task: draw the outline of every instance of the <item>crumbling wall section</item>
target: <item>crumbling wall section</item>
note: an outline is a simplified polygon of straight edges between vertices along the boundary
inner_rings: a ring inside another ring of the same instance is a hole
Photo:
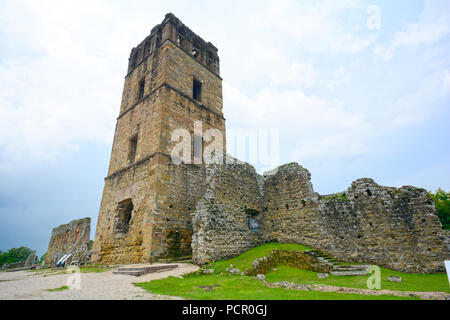
[[[317,226],[321,224],[317,212],[319,195],[313,191],[313,187],[310,181],[311,175],[309,171],[295,163],[291,163],[278,168],[273,171],[264,174],[264,209],[266,212],[265,218],[266,230],[271,240],[288,243],[302,243],[306,245],[314,247],[322,236],[318,230]]]
[[[445,243],[445,236],[433,202],[426,190],[408,186],[399,189],[379,186],[371,179],[361,179],[354,182],[350,188],[343,193],[328,197],[323,197],[320,201],[320,213],[323,218],[321,227],[322,233],[330,235],[333,240],[323,245],[323,249],[336,256],[357,262],[368,262],[407,272],[429,272],[444,271],[443,261],[450,257],[448,249]]]
[[[51,236],[45,261],[46,264],[55,265],[58,261],[61,258],[66,254],[70,254],[77,255],[80,264],[87,262],[90,258],[87,248],[90,240],[90,230],[91,218],[83,218],[85,219],[75,220],[67,224],[61,225],[52,230]],[[86,254],[80,255],[79,252],[86,252]]]
[[[433,272],[444,271],[443,261],[450,258],[445,235],[432,201],[425,190],[407,186],[399,189],[379,186],[371,179],[362,179],[355,181],[349,189],[341,193],[321,197],[312,189],[309,172],[297,164],[290,164],[279,168],[274,174],[265,177],[264,196],[264,204],[267,209],[266,218],[267,232],[273,241],[300,243],[324,251],[333,256],[349,262],[371,263],[406,272]]]
[[[192,249],[191,245],[192,239],[192,222],[191,215],[195,210],[197,202],[204,194],[207,188],[207,175],[205,167],[201,166],[186,164],[176,164],[170,163],[168,169],[169,178],[168,182],[166,199],[160,208],[164,214],[165,246],[165,250],[163,254],[170,258],[186,257],[192,255]]]
[[[192,244],[194,263],[202,265],[207,262],[230,258],[240,254],[254,247],[266,242],[263,223],[250,225],[249,220],[263,222],[262,194],[260,186],[260,178],[252,167],[247,164],[225,164],[211,168],[209,187],[202,199],[198,202],[193,218],[193,229],[194,233]]]

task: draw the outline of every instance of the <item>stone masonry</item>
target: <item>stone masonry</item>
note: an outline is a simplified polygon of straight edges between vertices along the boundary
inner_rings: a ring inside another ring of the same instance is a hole
[[[371,263],[407,272],[436,272],[444,270],[443,260],[450,258],[447,235],[443,231],[433,203],[425,190],[407,186],[399,189],[380,186],[370,179],[357,179],[346,192],[323,196],[314,191],[308,171],[296,163],[285,165],[259,176],[252,166],[227,156],[223,164],[207,165],[203,162],[175,164],[171,157],[176,142],[172,141],[172,133],[178,129],[186,129],[195,142],[200,140],[204,148],[204,141],[197,136],[194,123],[201,121],[203,131],[216,128],[226,138],[218,50],[210,42],[206,42],[184,25],[172,14],[167,14],[163,22],[155,27],[144,41],[131,51],[119,115],[116,126],[108,175],[105,179],[105,183],[96,232],[92,262],[102,264],[153,262],[162,258],[174,258],[192,256],[193,261],[198,264],[236,256],[255,246],[272,241],[304,244],[348,262]],[[59,238],[60,232],[56,232],[50,243],[47,259],[52,262],[63,252]],[[189,157],[195,161],[195,150]]]
[[[433,202],[425,190],[407,186],[399,189],[379,186],[371,179],[362,179],[355,181],[349,189],[341,193],[324,196],[314,192],[310,179],[310,173],[298,164],[293,163],[281,167],[262,176],[258,176],[249,165],[224,166],[219,170],[221,174],[225,173],[226,177],[215,177],[208,191],[198,204],[194,217],[194,238],[193,245],[194,261],[199,264],[229,258],[242,253],[252,247],[264,242],[274,241],[288,243],[300,243],[325,252],[344,261],[359,263],[370,263],[406,272],[444,272],[444,260],[449,259],[450,255],[446,241],[446,235],[438,218]],[[253,205],[261,219],[261,230],[252,230],[242,222],[250,216],[246,205]],[[222,192],[209,191],[227,188],[233,191],[234,202],[225,203]],[[253,203],[247,200],[240,204],[238,199],[245,199],[252,189],[262,184],[261,193],[252,192]],[[224,180],[233,181],[228,186]]]
[[[263,207],[262,180],[250,164],[224,164],[226,165],[212,166],[210,174],[208,188],[201,200],[197,203],[196,210],[193,214],[193,228],[194,234],[192,246],[193,250],[193,259],[195,263],[199,264],[220,259],[230,258],[263,243],[267,242],[266,234],[262,232],[261,215]],[[252,227],[250,222],[255,220],[259,223]]]
[[[172,140],[172,133],[179,128],[186,129],[194,138],[194,121],[202,121],[202,130],[217,129],[225,138],[225,120],[222,113],[222,85],[217,48],[201,39],[172,14],[167,14],[163,22],[152,29],[151,34],[131,52],[124,86],[122,102],[116,127],[108,175],[105,179],[105,185],[99,214],[95,240],[93,262],[102,263],[133,263],[150,262],[160,257],[187,255],[191,254],[190,244],[192,235],[190,216],[204,187],[204,168],[187,165],[185,171],[171,165],[171,153],[175,144]],[[126,225],[126,230],[117,228],[117,224]]]
[[[450,253],[445,244],[445,235],[435,209],[433,202],[425,190],[407,186],[399,189],[379,186],[371,179],[362,179],[355,181],[349,189],[341,193],[325,196],[315,193],[310,182],[310,172],[294,163],[279,168],[276,173],[265,177],[264,205],[267,210],[265,218],[267,229],[271,239],[283,242],[297,242],[320,250],[345,261],[371,263],[407,272],[423,272],[444,271],[443,260],[450,258]]]
[[[67,224],[62,225],[53,229],[49,243],[47,254],[45,258],[45,263],[53,266],[66,254],[72,254],[73,256],[72,261],[77,261],[81,264],[88,262],[90,258],[89,252],[90,248],[90,230],[91,218],[83,218],[85,219],[75,220]]]

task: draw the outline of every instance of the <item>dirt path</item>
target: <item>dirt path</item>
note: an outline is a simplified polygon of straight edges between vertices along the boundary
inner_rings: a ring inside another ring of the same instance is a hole
[[[179,264],[179,268],[173,270],[145,275],[140,277],[113,274],[113,270],[101,273],[86,273],[70,274],[62,273],[34,272],[23,271],[15,272],[0,272],[0,300],[92,300],[174,300],[182,298],[157,295],[148,293],[144,290],[133,285],[134,282],[144,282],[152,280],[165,278],[169,276],[178,276],[195,271],[199,268],[190,264]],[[69,284],[72,289],[61,291],[57,291],[49,292],[48,289],[55,289]]]
[[[422,292],[404,291],[382,290],[375,290],[363,289],[340,287],[324,285],[309,285],[297,284],[289,282],[284,282],[270,283],[266,282],[266,285],[270,287],[282,287],[288,289],[310,291],[330,292],[343,293],[347,293],[367,295],[391,295],[401,297],[419,297],[420,299],[431,300],[450,300],[450,293],[440,292]]]

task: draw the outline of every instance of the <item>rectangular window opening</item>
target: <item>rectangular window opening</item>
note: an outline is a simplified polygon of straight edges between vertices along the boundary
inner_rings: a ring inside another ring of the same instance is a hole
[[[198,58],[199,54],[200,54],[200,50],[196,47],[194,46],[192,50],[192,55],[194,58]]]
[[[200,55],[200,46],[198,42],[199,41],[194,40],[192,44],[192,55],[194,58],[198,58]]]
[[[247,222],[249,229],[253,232],[260,232],[261,230],[261,224],[259,215],[255,216],[247,216]]]
[[[202,83],[194,78],[193,83],[193,99],[194,99],[200,102],[201,101],[201,97]]]
[[[137,135],[136,135],[131,138],[130,137],[129,144],[129,156],[128,158],[130,162],[134,162],[135,160],[137,147],[138,137]]]
[[[211,66],[213,65],[213,56],[211,52],[208,52],[207,63],[210,67]]]
[[[260,232],[261,230],[261,223],[259,211],[258,211],[254,209],[247,209],[246,207],[245,212],[247,216],[247,224],[250,230],[254,232]]]
[[[139,88],[138,101],[142,100],[144,96],[145,84],[145,79],[143,80],[141,80],[139,84]]]
[[[179,46],[182,46],[184,42],[184,36],[180,33],[178,33],[177,38],[177,42]]]

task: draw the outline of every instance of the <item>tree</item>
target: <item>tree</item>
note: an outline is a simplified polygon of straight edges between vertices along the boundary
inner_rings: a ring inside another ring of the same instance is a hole
[[[9,264],[26,260],[29,255],[31,254],[32,250],[26,247],[23,246],[19,248],[13,248],[8,251],[9,252],[3,252],[0,256],[0,265],[7,264],[5,263]]]
[[[46,253],[42,255],[38,263],[38,264],[42,264],[46,257],[47,253]]]
[[[440,188],[439,188],[435,194],[431,193],[430,194],[430,195],[433,200],[435,204],[436,210],[444,229],[450,230],[450,192],[446,192]]]

